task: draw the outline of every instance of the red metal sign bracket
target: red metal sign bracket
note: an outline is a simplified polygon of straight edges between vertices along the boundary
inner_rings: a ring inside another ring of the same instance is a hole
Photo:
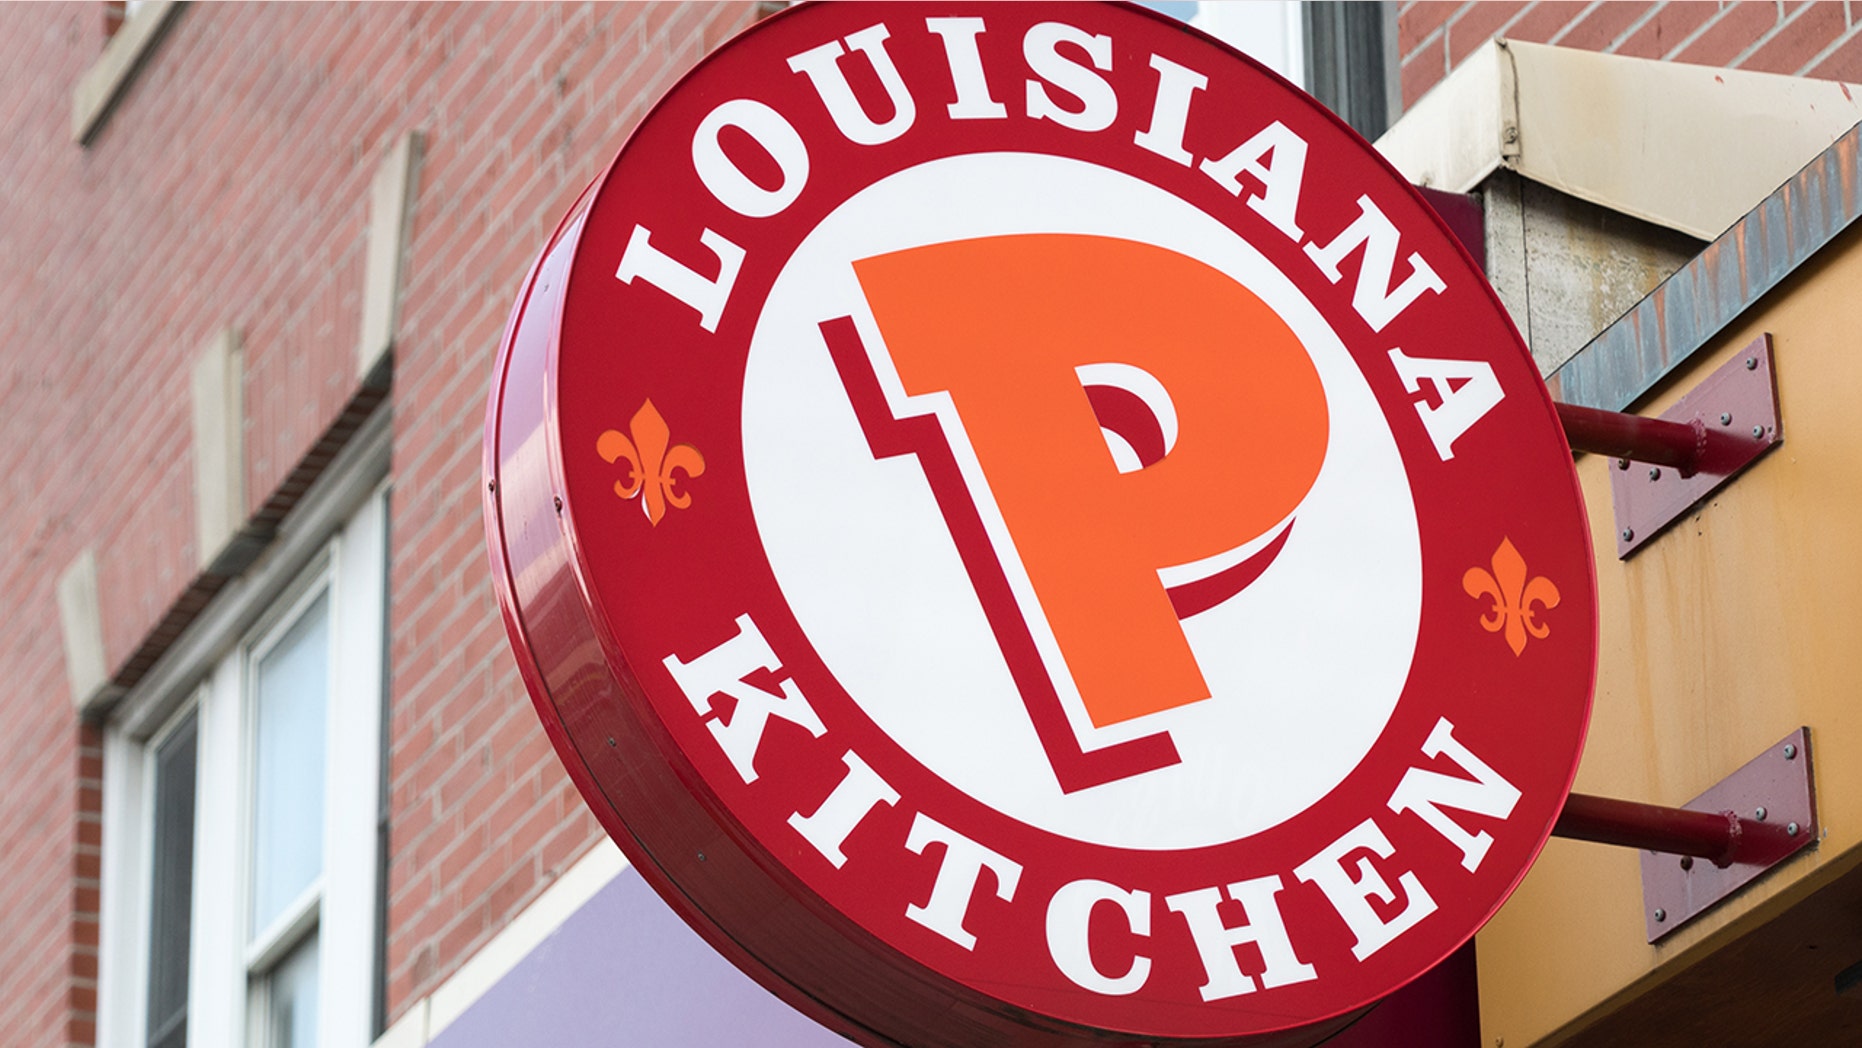
[[[1553,831],[1554,836],[1640,848],[1648,942],[1655,943],[1792,855],[1816,842],[1819,835],[1806,728],[1799,729],[1683,807],[1672,808],[1572,793]]]
[[[1744,351],[1710,374],[1658,419],[1567,404],[1556,405],[1572,449],[1616,457],[1612,478],[1618,557],[1625,559],[1783,439],[1771,342],[1768,334],[1755,339]]]

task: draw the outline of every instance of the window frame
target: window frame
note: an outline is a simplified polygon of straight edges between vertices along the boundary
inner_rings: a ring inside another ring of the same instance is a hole
[[[1400,60],[1397,51],[1396,7],[1386,0],[1356,0],[1320,3],[1313,0],[1274,0],[1273,4],[1261,3],[1217,5],[1213,0],[1203,0],[1189,17],[1188,23],[1226,42],[1269,66],[1327,106],[1368,140],[1377,139],[1401,114]],[[1175,5],[1158,5],[1169,14]]]
[[[1395,5],[1389,2],[1350,2],[1301,4],[1306,90],[1331,109],[1368,140],[1375,141],[1396,120],[1401,110],[1400,58],[1396,53]]]
[[[193,732],[195,773],[190,795],[195,801],[194,811],[190,812],[189,833],[190,869],[188,878],[190,958],[192,931],[193,886],[192,858],[198,857],[198,836],[193,819],[198,814],[199,704],[197,695],[176,710],[161,727],[139,749],[139,765],[135,770],[142,793],[139,821],[145,842],[138,857],[141,868],[139,921],[141,934],[138,939],[142,971],[137,983],[137,1014],[140,1021],[139,1035],[135,1041],[137,1048],[147,1048],[155,1032],[148,1027],[154,1017],[150,1014],[154,959],[156,912],[155,883],[160,815],[156,807],[159,796],[160,751],[188,725]]]
[[[100,889],[98,1048],[145,1048],[147,1032],[154,748],[191,710],[196,719],[194,860],[188,988],[189,1045],[261,1045],[259,985],[247,964],[274,965],[313,928],[319,940],[318,1043],[329,1048],[367,1048],[377,1033],[381,972],[379,913],[386,886],[379,821],[385,766],[390,412],[380,409],[369,417],[282,523],[272,544],[204,611],[117,706],[104,726],[103,859]],[[269,952],[249,956],[252,717],[250,681],[254,653],[284,632],[310,601],[327,592],[330,637],[325,721],[323,863],[314,904],[294,903],[299,923],[274,931]]]
[[[153,941],[156,752],[190,716],[195,720],[196,768],[194,854],[199,857],[199,687],[181,696],[149,734],[139,740],[107,726],[104,741],[105,770],[101,805],[103,832],[100,896],[98,1028],[98,1048],[145,1048],[148,1042],[150,964]],[[191,962],[188,985],[192,996]]]
[[[327,776],[331,740],[328,736],[333,671],[339,659],[335,634],[335,592],[331,577],[332,555],[326,555],[281,597],[241,647],[242,668],[238,701],[242,704],[241,829],[242,906],[241,939],[247,969],[255,979],[274,966],[317,924],[324,886],[327,857],[320,848],[317,874],[263,926],[258,926],[251,911],[257,875],[258,818],[259,676],[261,662],[276,650],[319,599],[329,598],[324,611],[326,623],[324,718],[325,740],[324,778],[318,786],[327,796],[330,786]],[[328,843],[330,826],[325,816],[321,843]]]
[[[329,734],[336,669],[345,654],[338,650],[335,569],[344,539],[340,534],[310,567],[278,597],[238,649],[238,693],[225,701],[239,703],[241,720],[238,862],[240,881],[238,938],[245,976],[247,1044],[255,1048],[270,1048],[273,976],[294,953],[321,933],[330,846],[343,839],[339,826],[333,826],[328,809],[332,739]],[[317,603],[324,600],[325,631],[324,738],[319,862],[316,874],[263,927],[256,924],[252,910],[257,877],[260,667],[265,658],[274,653]],[[317,987],[323,986],[320,950]]]

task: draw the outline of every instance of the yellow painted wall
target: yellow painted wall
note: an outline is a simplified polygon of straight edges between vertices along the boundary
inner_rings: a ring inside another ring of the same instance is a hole
[[[1672,805],[1685,803],[1802,724],[1810,727],[1823,840],[1655,948],[1645,942],[1638,856],[1630,849],[1553,839],[1518,891],[1477,939],[1484,1045],[1506,1048],[1557,1043],[1624,999],[1640,994],[1862,861],[1862,238],[1853,230],[1828,247],[1707,347],[1637,411],[1655,415],[1764,331],[1773,334],[1785,441],[1695,512],[1627,561],[1616,559],[1608,459],[1586,455],[1578,462],[1598,563],[1601,630],[1600,668],[1592,723],[1576,787],[1579,792]]]

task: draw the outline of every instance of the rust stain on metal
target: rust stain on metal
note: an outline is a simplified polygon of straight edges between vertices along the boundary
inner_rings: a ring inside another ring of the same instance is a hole
[[[1546,384],[1561,401],[1611,410],[1626,409],[1715,336],[1726,325],[1862,216],[1862,128],[1861,124],[1844,135],[1558,369]]]
[[[1858,210],[1857,154],[1858,144],[1855,136],[1846,136],[1833,145],[1831,152],[1835,154],[1838,179],[1842,188],[1841,206],[1845,211],[1852,212]]]

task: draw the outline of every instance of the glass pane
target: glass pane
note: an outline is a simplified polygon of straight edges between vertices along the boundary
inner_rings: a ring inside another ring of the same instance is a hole
[[[186,1043],[197,731],[195,715],[191,713],[153,752],[153,793],[151,898],[147,1041],[151,1048],[179,1048]]]
[[[1304,54],[1301,42],[1302,16],[1299,4],[1286,1],[1237,3],[1189,0],[1159,0],[1145,5],[1188,23],[1221,39],[1271,68],[1296,84],[1304,84]]]
[[[325,722],[328,657],[328,595],[319,597],[259,661],[255,673],[255,719],[252,935],[261,934],[320,874],[324,782]]]
[[[268,1013],[266,1017],[267,1037],[266,1048],[314,1048],[317,1042],[318,973],[318,938],[313,935],[295,948],[269,975]]]

